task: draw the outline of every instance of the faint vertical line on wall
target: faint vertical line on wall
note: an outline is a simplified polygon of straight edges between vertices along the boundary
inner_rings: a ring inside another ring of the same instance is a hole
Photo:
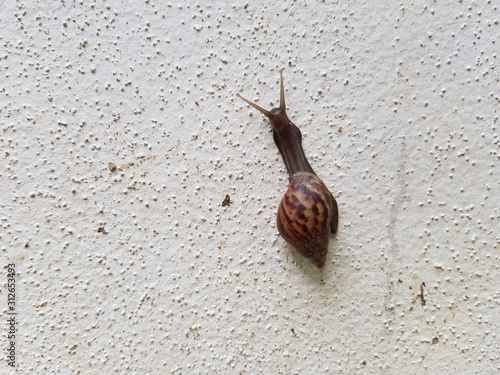
[[[402,210],[403,205],[407,195],[407,186],[405,178],[405,172],[407,153],[406,142],[403,135],[400,146],[399,161],[397,171],[396,181],[398,185],[398,190],[394,198],[390,212],[388,232],[388,237],[390,245],[387,262],[386,272],[387,280],[385,300],[385,309],[390,312],[391,318],[394,318],[395,298],[395,287],[397,283],[395,279],[395,274],[399,271],[403,254],[403,246],[397,241],[396,231],[398,224],[398,218]]]

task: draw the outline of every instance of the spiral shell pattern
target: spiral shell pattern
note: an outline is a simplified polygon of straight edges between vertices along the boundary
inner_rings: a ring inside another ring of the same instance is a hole
[[[322,181],[314,174],[306,172],[297,172],[290,177],[289,187],[280,204],[277,216],[277,226],[280,234],[287,242],[296,248],[298,252],[319,268],[324,266],[328,249],[328,243],[331,232],[336,232],[336,216],[334,226],[332,226],[332,215],[338,215],[336,201]]]

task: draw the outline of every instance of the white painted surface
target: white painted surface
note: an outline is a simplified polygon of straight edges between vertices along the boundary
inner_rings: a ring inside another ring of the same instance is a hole
[[[0,68],[1,220],[0,246],[4,266],[13,261],[17,270],[17,372],[2,364],[11,373],[78,374],[494,374],[500,370],[500,324],[499,71],[500,16],[497,1],[278,2],[266,5],[243,1],[171,2],[68,1],[26,2],[7,0],[1,8]],[[288,183],[285,167],[273,143],[269,122],[234,96],[238,91],[269,109],[278,102],[278,69],[284,66],[288,113],[304,133],[304,148],[312,165],[337,198],[341,212],[339,234],[332,239],[326,267],[321,273],[299,257],[276,233],[275,212]],[[0,305],[6,317],[6,272],[4,267]],[[2,346],[6,346],[7,322],[3,319]],[[225,194],[230,194],[233,205],[221,207]]]

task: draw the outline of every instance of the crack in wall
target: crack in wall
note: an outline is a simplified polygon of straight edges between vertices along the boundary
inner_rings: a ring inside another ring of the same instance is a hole
[[[406,163],[406,143],[404,137],[402,137],[396,180],[399,188],[391,207],[388,230],[388,237],[390,244],[389,251],[386,255],[386,265],[385,269],[386,275],[386,281],[385,310],[390,312],[391,319],[395,317],[394,310],[396,297],[395,290],[396,281],[394,275],[399,271],[402,260],[403,250],[396,237],[396,231],[399,215],[401,213],[404,202],[407,200],[407,183],[404,174]]]

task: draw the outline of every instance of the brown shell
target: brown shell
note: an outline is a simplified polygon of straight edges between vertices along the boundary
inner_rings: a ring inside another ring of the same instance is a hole
[[[336,232],[338,211],[336,201],[324,184],[315,174],[304,172],[297,172],[290,177],[289,187],[280,204],[277,216],[277,226],[280,234],[287,242],[296,248],[298,252],[319,268],[324,266],[326,259],[330,234]]]

